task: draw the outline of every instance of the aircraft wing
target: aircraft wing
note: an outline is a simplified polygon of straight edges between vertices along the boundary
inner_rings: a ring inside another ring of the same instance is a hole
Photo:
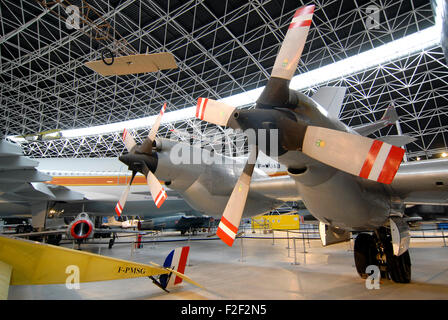
[[[415,161],[402,163],[393,181],[390,186],[393,195],[402,202],[407,205],[423,204],[430,205],[448,205],[448,159],[435,159],[437,160]]]
[[[66,233],[67,230],[65,229],[59,229],[55,230],[49,230],[45,231],[35,232],[22,233],[12,234],[12,236],[20,238],[22,237],[37,236],[54,235],[58,234],[62,234]]]
[[[94,233],[121,233],[132,234],[130,233],[139,234],[146,234],[146,232],[144,232],[137,230],[132,230],[116,228],[106,229],[108,228],[100,228],[94,230]]]
[[[434,160],[403,162],[400,167],[393,181],[390,185],[385,187],[390,188],[393,199],[406,205],[448,205],[448,159],[437,159]],[[252,181],[250,188],[251,191],[257,192],[286,201],[295,201],[300,199],[300,195],[295,184],[294,180],[289,177],[286,172],[279,172],[276,177],[272,177]]]
[[[266,178],[262,179],[253,180],[250,185],[250,192],[258,193],[268,197],[274,198],[283,201],[295,201],[300,200],[300,196],[294,180],[288,176],[287,172],[278,172],[277,174]]]
[[[0,140],[0,216],[32,216],[33,206],[37,203],[48,203],[54,209],[67,215],[75,215],[85,209],[94,215],[108,215],[114,212],[114,207],[119,196],[112,193],[107,197],[102,192],[95,198],[96,185],[89,186],[84,183],[77,185],[64,184],[65,179],[74,177],[52,176],[43,172],[49,171],[62,172],[69,166],[74,167],[83,167],[94,161],[98,171],[104,167],[103,159],[30,159],[24,155],[20,146],[5,140]],[[140,192],[137,187],[135,195],[141,194],[140,201],[130,201],[127,205],[127,215],[145,215],[144,213],[154,213],[156,208],[146,199],[150,195],[146,187]],[[157,214],[163,215],[182,210],[191,209],[176,191],[167,190],[169,197],[167,203],[161,210],[157,210]],[[112,171],[117,169],[120,165],[116,159],[110,159],[105,166],[110,166]],[[123,189],[118,184],[115,188],[117,194]],[[88,179],[92,177],[86,176],[77,179]],[[94,195],[91,199],[89,192]],[[103,180],[109,179],[105,176]],[[117,165],[113,166],[116,161]]]
[[[398,147],[401,147],[414,141],[417,140],[416,138],[405,135],[391,135],[389,136],[385,136],[377,138],[377,140],[379,140]]]
[[[67,229],[58,229],[54,230],[38,231],[35,232],[21,233],[9,235],[18,238],[24,238],[42,236],[56,235],[61,234],[65,234],[67,231]],[[116,233],[137,234],[141,234],[143,235],[148,233],[137,230],[132,230],[118,229],[95,228],[94,233],[99,234],[103,233],[106,234]]]
[[[20,146],[10,142],[3,140],[0,143],[0,199],[4,202],[13,202],[17,203],[24,202],[28,203],[32,201],[51,200],[58,201],[83,200],[82,194],[70,190],[61,186],[55,186],[49,185],[43,182],[50,181],[52,177],[37,170],[39,162],[24,156]]]
[[[55,198],[54,194],[49,189],[42,186],[42,182],[51,180],[51,176],[49,176],[40,172],[36,169],[38,162],[24,156],[20,147],[5,140],[0,141],[0,191],[2,195],[7,194],[11,196],[14,195],[18,198],[20,198],[22,193],[27,193],[34,197]]]

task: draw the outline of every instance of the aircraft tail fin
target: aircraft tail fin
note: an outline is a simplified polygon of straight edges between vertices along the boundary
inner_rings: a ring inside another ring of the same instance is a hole
[[[397,120],[398,122],[398,115],[396,111],[394,106],[392,104],[388,106],[381,120],[386,121],[390,124],[394,124]]]
[[[168,274],[162,274],[159,278],[159,282],[163,290],[164,289],[177,285],[181,283],[185,277],[179,276],[184,274],[187,263],[190,246],[186,246],[184,247],[180,247],[173,250],[169,253],[165,260],[163,267],[177,272]]]
[[[360,134],[360,135],[367,136],[387,126],[392,125],[398,120],[398,115],[393,104],[392,104],[388,106],[381,119],[375,122],[365,124],[355,127],[351,128]]]
[[[328,112],[328,116],[338,120],[339,114],[342,107],[347,87],[321,87],[313,94],[312,99],[321,105]]]

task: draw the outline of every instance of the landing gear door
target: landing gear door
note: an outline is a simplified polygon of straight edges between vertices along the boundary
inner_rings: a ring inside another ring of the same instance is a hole
[[[395,256],[399,256],[408,250],[410,241],[410,230],[408,225],[402,218],[396,217],[391,217],[390,220],[391,235],[392,237],[393,252]]]
[[[347,231],[329,226],[322,222],[320,222],[319,225],[319,230],[320,236],[322,243],[323,246],[325,246],[341,242],[349,241],[351,237],[351,235],[349,231]]]

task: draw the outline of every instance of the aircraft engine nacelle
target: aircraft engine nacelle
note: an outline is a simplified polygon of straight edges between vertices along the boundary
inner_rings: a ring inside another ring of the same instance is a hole
[[[86,213],[82,213],[68,226],[67,233],[68,233],[68,237],[73,239],[76,240],[84,240],[92,236],[93,234],[93,223],[90,219]]]

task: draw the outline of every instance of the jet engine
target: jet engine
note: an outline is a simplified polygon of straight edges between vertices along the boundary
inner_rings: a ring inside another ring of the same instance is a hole
[[[85,213],[81,213],[81,214],[77,216],[73,222],[71,222],[67,229],[68,237],[73,239],[76,240],[84,240],[92,236],[93,230],[93,223],[90,219],[88,215]]]

